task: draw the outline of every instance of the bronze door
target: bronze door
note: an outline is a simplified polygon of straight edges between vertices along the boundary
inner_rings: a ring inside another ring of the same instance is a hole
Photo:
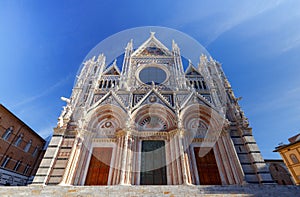
[[[167,183],[166,168],[165,147],[165,142],[163,141],[142,141],[141,165],[140,180],[140,184],[143,185],[166,185]]]
[[[86,179],[85,184],[86,185],[107,185],[110,167],[110,163],[112,154],[112,148],[94,148],[92,154]]]
[[[205,156],[201,157],[198,156],[200,148],[201,147],[195,147],[194,150],[195,155],[196,159],[198,173],[201,185],[221,185],[221,181],[217,165],[214,154],[213,149],[210,150]]]

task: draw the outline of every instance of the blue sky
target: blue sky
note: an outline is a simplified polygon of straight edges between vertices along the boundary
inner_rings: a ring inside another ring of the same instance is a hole
[[[239,1],[233,0],[207,1],[178,1],[164,0],[142,1],[138,0],[128,1],[81,1],[77,0],[69,1],[24,1],[2,0],[0,4],[0,64],[1,68],[0,87],[0,102],[4,105],[43,137],[50,135],[64,104],[60,99],[61,95],[69,98],[77,71],[81,63],[90,50],[105,38],[120,31],[130,28],[142,26],[163,26],[176,29],[190,35],[201,43],[215,59],[222,63],[225,72],[231,83],[237,97],[243,97],[240,103],[248,118],[259,147],[263,153],[264,158],[279,158],[278,153],[272,153],[273,148],[281,142],[287,143],[287,139],[299,132],[300,104],[300,1],[296,0],[264,0]]]

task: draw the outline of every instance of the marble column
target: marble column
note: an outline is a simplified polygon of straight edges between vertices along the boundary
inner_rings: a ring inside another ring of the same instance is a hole
[[[119,172],[118,163],[119,165],[119,160],[120,144],[121,138],[117,137],[116,144],[116,152],[113,164],[113,170],[114,174],[113,172],[112,185],[118,184],[117,183],[117,176]]]
[[[175,142],[175,135],[172,135],[170,138],[170,144],[171,158],[172,164],[173,184],[174,185],[178,184],[178,175],[179,177],[178,172],[177,161],[176,157]]]
[[[183,136],[184,132],[183,130],[179,132],[178,138],[178,142],[180,155],[181,167],[183,179],[183,184],[187,185],[188,183],[189,185],[187,174],[186,162],[185,161],[184,150],[182,140],[183,142]]]
[[[177,175],[178,184],[182,184],[182,174],[181,159],[180,161],[181,154],[178,141],[179,137],[178,139],[178,131],[174,137],[174,145],[175,155],[177,167],[178,177]]]
[[[119,184],[122,185],[126,185],[125,181],[126,169],[126,164],[128,149],[128,143],[129,135],[129,131],[126,131],[125,134],[124,140],[124,144],[122,152],[121,167],[120,180]]]
[[[133,141],[132,136],[129,136],[128,141],[127,157],[126,160],[125,177],[125,184],[131,184],[131,174],[132,158],[132,149]]]

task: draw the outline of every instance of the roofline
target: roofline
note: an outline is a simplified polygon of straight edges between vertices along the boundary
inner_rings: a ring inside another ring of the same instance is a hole
[[[269,161],[270,162],[284,162],[283,159],[264,159],[265,162]]]
[[[25,123],[13,113],[9,110],[3,105],[0,103],[0,107],[1,107],[5,110],[15,118],[23,125],[29,129],[34,135],[38,136],[38,138],[43,139],[41,140],[45,143],[46,142],[45,139],[44,139],[37,133]]]
[[[284,149],[282,148],[286,148],[293,145],[297,143],[300,143],[300,141],[295,141],[295,142],[288,144],[277,147],[274,148],[276,149],[272,151],[275,152],[279,152],[277,151]]]

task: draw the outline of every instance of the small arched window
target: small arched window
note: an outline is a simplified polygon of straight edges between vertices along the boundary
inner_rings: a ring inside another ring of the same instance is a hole
[[[197,81],[194,81],[194,88],[197,89],[198,89],[198,86]]]
[[[23,139],[23,134],[20,134],[18,137],[18,138],[15,143],[15,146],[19,146]]]
[[[111,88],[112,84],[111,80],[109,81],[108,82],[108,88]]]
[[[29,141],[26,145],[24,149],[25,152],[28,152],[32,144],[32,140],[29,140]]]
[[[202,85],[204,89],[207,89],[206,84],[203,80],[202,82]]]
[[[299,163],[299,161],[295,154],[291,154],[290,157],[290,158],[294,164]]]
[[[13,170],[15,171],[19,171],[18,170],[22,162],[20,159],[19,162],[18,160]]]
[[[1,163],[1,167],[4,167],[2,168],[6,167],[7,163],[10,161],[11,157],[7,156],[6,156],[2,164]]]
[[[23,173],[25,176],[28,172],[30,168],[30,166],[31,165],[27,164],[23,172]]]
[[[13,127],[10,127],[7,129],[6,130],[2,137],[4,140],[8,140],[13,131]]]
[[[99,88],[103,88],[103,80],[101,80],[100,83]]]
[[[198,83],[199,89],[203,89],[202,85],[200,81],[198,81]]]
[[[35,157],[38,151],[39,147],[37,146],[36,146],[33,153],[32,154],[33,157]]]

